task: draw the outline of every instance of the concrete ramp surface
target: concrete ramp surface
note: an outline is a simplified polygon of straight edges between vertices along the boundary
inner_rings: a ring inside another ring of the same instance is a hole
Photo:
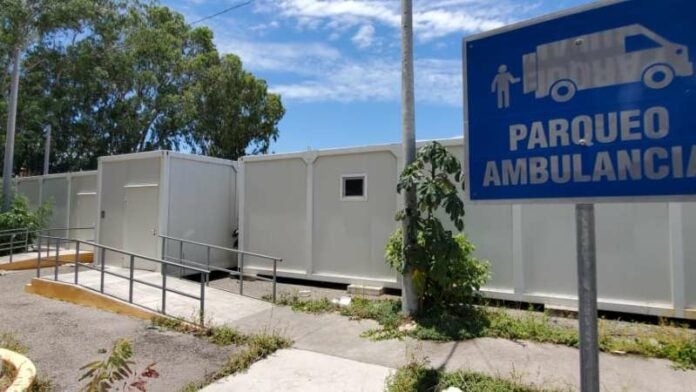
[[[239,295],[215,288],[205,287],[205,323],[215,325],[230,324],[237,320],[263,312],[272,308],[271,303]],[[133,304],[153,311],[162,312],[162,289],[150,285],[162,286],[162,273],[135,269],[133,278],[151,284],[133,283]],[[166,292],[166,314],[172,316],[191,321],[199,319],[200,301],[172,292]],[[129,298],[129,280],[108,274],[104,274],[104,294],[114,297],[127,302]],[[167,275],[165,287],[198,297],[201,289],[200,283],[178,278]],[[101,286],[101,272],[84,268],[80,268],[78,275],[78,285],[92,290],[99,291]],[[75,271],[58,275],[58,281],[71,284],[75,283]],[[128,269],[112,266],[105,266],[106,271],[127,277],[130,273]],[[44,272],[42,278],[50,280],[54,280],[54,275]]]

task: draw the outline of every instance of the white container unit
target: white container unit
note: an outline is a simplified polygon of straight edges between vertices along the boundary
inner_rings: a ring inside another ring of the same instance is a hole
[[[105,157],[99,158],[99,206],[100,216],[97,233],[99,243],[149,257],[163,258],[160,234],[227,247],[233,247],[236,227],[236,165],[233,161],[165,151],[148,152]],[[206,263],[206,249],[197,246],[185,245],[182,256],[185,260]],[[236,258],[229,254],[214,252],[211,256],[211,265],[228,268],[236,265]],[[105,259],[108,265],[128,266],[129,260],[123,255],[107,251]],[[159,271],[159,264],[136,259],[136,268]],[[175,258],[179,257],[179,245],[168,240],[166,255]]]
[[[401,197],[395,193],[400,159],[400,144],[249,157],[240,158],[240,248],[281,257],[283,261],[278,267],[279,276],[331,282],[398,287],[397,277],[384,262],[384,247],[388,237],[398,226],[393,217],[401,204]],[[596,218],[599,308],[605,310],[696,319],[696,242],[687,239],[696,237],[696,203],[596,203]],[[491,278],[483,291],[487,297],[560,306],[576,307],[576,257],[574,205],[549,203],[516,205],[466,205],[465,230],[476,246],[478,256],[491,261]],[[264,260],[245,259],[245,270],[264,274],[271,270]],[[463,157],[462,138],[439,141],[458,157]]]
[[[240,161],[240,248],[283,258],[278,267],[278,276],[342,283],[398,287],[396,276],[384,262],[384,246],[389,236],[397,227],[394,216],[400,201],[396,194],[396,180],[398,172],[398,144],[354,149],[340,149],[287,154],[243,157]],[[271,265],[264,260],[245,257],[245,272],[269,273]]]
[[[97,171],[85,171],[54,174],[43,176],[21,177],[15,178],[16,191],[27,198],[31,208],[36,208],[44,202],[50,202],[52,206],[52,215],[47,227],[52,228],[79,227],[95,227],[97,222]],[[94,230],[76,230],[70,233],[60,232],[53,232],[52,235],[63,236],[87,240],[94,240]]]

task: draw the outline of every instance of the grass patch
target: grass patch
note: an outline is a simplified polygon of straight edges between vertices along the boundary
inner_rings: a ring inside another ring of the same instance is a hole
[[[53,392],[54,388],[52,381],[39,375],[37,375],[28,392]]]
[[[548,391],[524,385],[514,381],[497,378],[475,372],[459,371],[449,373],[426,367],[424,362],[413,361],[400,369],[386,380],[386,392],[421,392],[442,391],[450,387],[456,387],[465,392],[533,392]]]
[[[22,344],[15,336],[14,334],[7,332],[0,332],[0,348],[2,348],[22,354],[25,354],[27,351],[27,347]]]
[[[224,325],[220,326],[213,326],[205,328],[179,319],[161,316],[156,316],[151,319],[151,324],[158,327],[182,333],[192,334],[199,337],[205,338],[216,345],[225,346],[234,344],[239,345],[247,343],[249,337],[235,329]]]
[[[180,392],[193,392],[199,390],[213,382],[228,376],[245,371],[255,362],[265,358],[277,350],[290,347],[293,343],[289,339],[273,334],[262,333],[255,335],[247,336],[246,347],[241,351],[232,355],[220,369],[206,377],[204,381],[189,383]]]
[[[366,332],[363,336],[375,340],[409,337],[422,340],[450,341],[489,337],[557,344],[574,347],[579,347],[579,338],[576,325],[571,322],[560,323],[542,312],[534,311],[511,311],[483,306],[453,308],[447,311],[434,310],[426,311],[412,319],[400,316],[400,300],[371,300],[363,298],[354,298],[349,306],[341,307],[327,300],[304,299],[288,294],[282,296],[278,304],[290,306],[295,310],[313,313],[336,312],[354,319],[372,319],[379,323],[381,327]],[[671,360],[677,369],[696,369],[696,333],[683,326],[666,324],[654,325],[635,323],[622,323],[600,320],[599,330],[600,350],[607,352],[632,354]]]
[[[199,390],[215,381],[234,374],[245,371],[255,362],[265,358],[277,350],[290,347],[293,341],[274,333],[244,334],[236,329],[226,326],[213,326],[205,328],[183,320],[160,316],[156,316],[151,319],[152,325],[182,333],[189,333],[221,346],[234,345],[244,347],[239,351],[233,354],[220,369],[207,375],[203,380],[189,383],[182,388],[180,392],[194,392]],[[303,311],[310,311],[309,307]],[[289,300],[286,305],[290,305]]]

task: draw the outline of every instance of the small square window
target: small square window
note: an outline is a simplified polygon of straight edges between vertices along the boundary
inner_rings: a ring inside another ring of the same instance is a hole
[[[356,200],[366,200],[366,177],[363,175],[347,175],[342,177],[341,186],[341,199]]]

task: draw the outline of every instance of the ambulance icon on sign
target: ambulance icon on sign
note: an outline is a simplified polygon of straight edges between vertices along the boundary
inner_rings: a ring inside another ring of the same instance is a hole
[[[670,85],[675,77],[693,76],[694,68],[688,57],[688,49],[685,45],[675,44],[639,24],[625,26],[548,43],[537,46],[536,52],[523,55],[523,93],[535,92],[535,98],[539,99],[549,96],[556,102],[566,102],[572,99],[577,91],[640,82],[650,89],[661,89]]]

